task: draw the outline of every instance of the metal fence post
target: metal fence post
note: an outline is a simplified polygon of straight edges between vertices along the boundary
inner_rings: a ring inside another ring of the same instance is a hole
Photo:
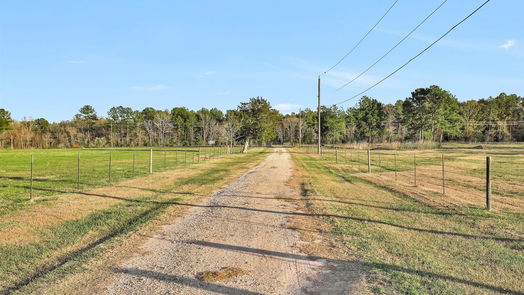
[[[370,149],[368,149],[367,152],[367,157],[368,169],[368,173],[371,173],[371,156]]]
[[[150,149],[149,165],[149,172],[150,174],[153,173],[153,149]]]
[[[397,155],[395,152],[394,157],[394,167],[395,177],[395,181],[397,181],[397,170],[398,172],[397,167]]]
[[[414,186],[417,186],[417,180],[416,165],[416,154],[414,154],[413,157],[414,177]]]
[[[111,184],[111,178],[112,162],[112,153],[110,150],[109,155],[109,159],[108,172],[108,176],[109,184]]]
[[[32,199],[33,193],[33,169],[34,157],[35,156],[31,155],[30,162],[30,190],[29,199]]]
[[[487,156],[486,159],[486,208],[488,211],[491,210],[491,156]]]
[[[444,196],[445,194],[445,168],[444,159],[444,155],[443,152],[441,156],[442,172],[442,192]]]
[[[134,151],[133,150],[132,159],[132,177],[136,176],[135,175],[135,156],[136,152]]]
[[[80,154],[78,151],[77,156],[77,182],[76,189],[79,190],[80,188]]]

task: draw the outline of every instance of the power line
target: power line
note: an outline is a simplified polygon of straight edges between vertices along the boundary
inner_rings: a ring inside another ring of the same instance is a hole
[[[331,67],[322,74],[326,74],[338,65],[356,49],[367,37],[376,27],[385,17],[396,4],[399,0],[395,0],[391,6],[389,8],[382,16],[373,26],[357,43],[353,46],[349,52],[345,54],[342,58]]]
[[[363,91],[347,99],[337,103],[334,105],[339,105],[357,97],[365,93],[380,84],[384,81],[392,76],[410,63],[421,55],[446,36],[452,31],[468,19],[483,7],[492,0],[487,0],[468,15],[459,22],[452,27],[445,33],[416,55],[410,59],[398,68],[382,79],[374,84]]]
[[[449,0],[445,0],[437,7],[416,26],[395,45],[365,70],[351,80],[338,88],[337,87],[337,91],[342,89],[356,80],[366,73],[383,59],[388,55],[403,42],[414,32],[422,25],[434,14]]]

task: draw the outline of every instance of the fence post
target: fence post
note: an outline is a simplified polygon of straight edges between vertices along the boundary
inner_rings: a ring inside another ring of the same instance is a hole
[[[363,164],[364,161],[362,161],[361,163],[359,154],[357,154],[356,159],[356,161],[358,165],[358,170],[359,174],[362,169],[361,168]]]
[[[368,149],[367,152],[367,157],[368,169],[368,173],[371,173],[371,156],[370,149]]]
[[[149,172],[150,174],[153,173],[153,149],[150,149],[149,165]]]
[[[395,181],[397,181],[397,170],[398,172],[397,167],[397,155],[395,152],[394,157],[394,167],[395,177]]]
[[[489,212],[491,209],[491,156],[487,156],[486,159],[486,208]]]
[[[378,166],[380,169],[381,165],[381,157],[379,152],[378,154]]]
[[[33,169],[34,157],[32,153],[30,161],[30,190],[29,199],[32,199],[33,193]]]
[[[417,186],[417,180],[416,165],[416,154],[412,155],[415,157],[413,157],[414,173],[414,186]]]
[[[112,157],[112,153],[110,150],[109,155],[109,159],[108,172],[108,176],[109,184],[111,184],[111,179]]]
[[[199,147],[198,152],[197,162],[200,163],[200,153],[201,151]]]
[[[336,164],[338,164],[338,148],[335,149],[336,155]]]
[[[133,151],[132,160],[132,177],[136,176],[135,175],[135,153],[137,152]]]
[[[77,156],[77,182],[76,189],[79,190],[80,188],[80,154],[78,151]]]
[[[445,194],[445,170],[444,159],[444,155],[443,152],[441,156],[442,170],[442,192],[444,196]]]
[[[184,150],[184,165],[188,164],[187,163],[187,150]]]
[[[165,150],[163,154],[164,158],[164,169],[168,168],[167,167],[166,155],[166,151]]]

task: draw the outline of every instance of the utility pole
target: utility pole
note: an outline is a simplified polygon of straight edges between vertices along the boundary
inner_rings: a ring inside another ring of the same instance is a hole
[[[320,76],[318,76],[318,84],[317,88],[318,98],[318,106],[317,110],[318,124],[318,141],[317,154],[321,155],[321,127],[320,110],[320,106],[321,108],[320,101]]]

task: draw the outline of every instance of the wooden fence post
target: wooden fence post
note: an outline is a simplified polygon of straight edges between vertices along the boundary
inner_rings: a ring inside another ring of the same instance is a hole
[[[338,148],[335,149],[336,157],[336,164],[338,164]]]
[[[491,210],[491,156],[487,156],[486,159],[486,208],[488,211]]]
[[[367,159],[368,169],[368,173],[371,173],[371,156],[370,149],[368,149],[367,152]]]

